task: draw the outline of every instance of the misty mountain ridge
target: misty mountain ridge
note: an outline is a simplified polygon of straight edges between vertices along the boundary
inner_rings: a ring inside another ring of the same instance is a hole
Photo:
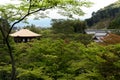
[[[116,29],[120,28],[119,23],[120,25],[120,1],[118,1],[105,7],[101,9],[96,12],[94,12],[92,13],[92,17],[88,19],[84,20],[87,22],[88,28],[97,29]]]

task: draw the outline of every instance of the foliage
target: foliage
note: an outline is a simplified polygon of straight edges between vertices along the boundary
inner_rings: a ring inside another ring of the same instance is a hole
[[[2,18],[6,19],[10,22],[12,22],[16,20],[16,21],[20,19],[22,19],[20,18],[27,14],[28,11],[29,13],[29,14],[33,14],[35,10],[35,12],[41,11],[45,11],[46,9],[57,8],[61,9],[62,11],[60,12],[64,11],[63,12],[66,17],[69,12],[70,15],[74,14],[81,15],[82,11],[80,8],[81,8],[81,6],[89,7],[91,4],[92,3],[88,1],[84,1],[68,0],[49,0],[51,1],[47,0],[39,0],[41,1],[37,0],[17,0],[19,1],[15,4],[12,4],[10,3],[6,5],[1,5],[0,8],[0,14]],[[39,18],[41,16],[42,18],[42,15],[37,16],[35,13],[36,16],[35,17]],[[30,15],[26,15],[28,16]],[[69,7],[70,6],[72,7]]]
[[[15,72],[16,68],[15,67],[15,63],[12,51],[12,48],[9,42],[9,35],[11,32],[14,26],[18,23],[22,21],[25,21],[28,16],[32,14],[36,13],[40,11],[44,11],[48,9],[54,8],[58,7],[57,8],[63,9],[65,14],[66,14],[65,12],[69,13],[68,12],[68,10],[70,14],[76,14],[81,15],[80,13],[82,12],[81,8],[81,6],[85,6],[88,7],[90,3],[91,2],[85,1],[69,0],[19,0],[19,2],[18,0],[19,4],[14,4],[0,5],[0,16],[1,18],[6,20],[6,22],[12,23],[13,21],[13,23],[10,28],[9,30],[8,28],[8,32],[6,35],[4,32],[3,27],[2,27],[4,24],[3,22],[1,27],[1,25],[0,24],[0,28],[2,35],[3,39],[4,39],[8,49],[10,58],[11,60],[12,67],[11,76],[11,80],[15,80]],[[81,11],[79,11],[80,9]]]
[[[6,37],[8,33],[10,26],[8,22],[7,21],[7,20],[0,18],[0,42],[1,40],[4,44],[5,43],[4,39],[5,41],[4,37],[5,36]],[[4,32],[4,36],[3,35]]]
[[[62,33],[66,34],[79,33],[85,33],[84,30],[86,27],[86,25],[84,21],[76,20],[68,20],[70,19],[66,20],[61,19],[59,20],[54,20],[56,19],[52,20],[52,28],[55,34],[56,33]]]
[[[101,27],[104,28],[102,27],[107,28],[111,27],[109,28],[112,29],[110,28],[114,29],[114,27],[118,28],[116,27],[118,26],[114,26],[117,24],[114,25],[115,22],[114,19],[118,18],[120,13],[120,5],[119,7],[120,1],[118,1],[105,7],[101,9],[96,12],[94,12],[92,13],[92,17],[88,19],[86,19],[87,25],[90,27],[95,26],[99,26],[96,28],[100,29]],[[111,24],[109,23],[113,23],[113,25]],[[112,25],[110,26],[108,25]]]
[[[91,38],[87,36],[89,35],[73,34],[66,35],[62,34],[58,34],[57,39],[52,39],[53,37],[50,38],[47,34],[42,40],[34,40],[30,42],[26,43],[22,43],[12,44],[12,47],[11,47],[15,57],[16,67],[17,67],[16,71],[16,80],[116,80],[120,79],[120,44],[111,45],[107,46],[102,46],[95,43],[90,43],[89,41]],[[41,10],[48,9],[55,6],[64,8],[66,4],[68,9],[67,11],[72,9],[76,6],[70,7],[68,5],[72,5],[72,3],[76,5],[80,4],[80,3],[74,2],[76,3],[73,3],[74,0],[43,0],[37,3],[35,2],[39,0],[34,0],[31,4],[32,8],[29,12],[28,1],[24,0],[20,0],[22,1],[19,9],[24,11],[27,12],[28,9],[28,11],[27,15],[20,19],[20,21],[26,18],[30,13],[31,15],[33,10],[39,9]],[[1,55],[0,62],[0,79],[5,80],[9,80],[11,77],[11,66],[13,66],[9,60],[8,55],[2,55],[0,54]],[[2,13],[2,17],[6,18],[5,19],[9,18],[8,15],[5,15],[6,11],[8,14],[10,10],[8,9],[8,13],[5,8],[6,8],[4,5],[4,7],[0,9],[0,10],[4,11]],[[8,21],[17,20],[19,20],[20,16],[16,16],[18,17],[8,19]],[[48,34],[53,32],[52,31],[48,29],[42,32],[43,33]],[[7,51],[6,46],[4,46],[0,51]],[[19,8],[12,6],[14,10],[19,10],[17,9]],[[81,6],[82,5],[87,4],[85,3],[81,3]],[[68,42],[66,38],[70,39],[69,40]],[[22,14],[26,14],[23,11]],[[62,37],[63,38],[59,38],[58,36]],[[42,2],[43,1],[44,4],[41,4]],[[62,2],[62,1],[66,1],[67,2]],[[11,6],[7,7],[8,8],[10,7]],[[56,34],[51,34],[54,35]]]
[[[29,30],[34,32],[40,34],[41,30],[40,27],[36,27],[35,25],[31,25],[29,26],[24,26],[25,29],[29,29]]]
[[[93,35],[85,34],[73,33],[75,34],[68,34],[60,33],[54,34],[52,30],[48,29],[50,30],[47,29],[46,30],[45,29],[43,33],[42,31],[42,35],[43,37],[41,38],[49,38],[53,40],[57,40],[62,39],[63,40],[67,43],[68,43],[72,41],[80,42],[85,45],[87,46],[89,44],[93,41],[92,36],[93,38]]]
[[[119,27],[120,23],[119,24],[120,20],[120,16],[118,16],[113,20],[112,20],[108,28],[109,29],[120,29],[120,25]]]
[[[71,61],[78,60],[79,60],[79,58],[78,54],[80,54],[82,50],[80,48],[84,47],[83,45],[76,43],[75,45],[74,42],[72,42],[69,44],[66,43],[62,40],[56,40],[54,41],[50,39],[46,39],[39,41],[35,41],[34,45],[33,43],[24,43],[17,45],[16,44],[15,54],[17,57],[16,56],[17,66],[22,68],[25,69],[29,70],[34,71],[34,69],[38,69],[41,68],[39,72],[41,72],[42,75],[43,74],[48,76],[52,79],[57,79],[61,78],[61,79],[63,78],[64,80],[64,75],[67,75],[67,69],[71,63]],[[75,55],[73,52],[77,50],[78,51]],[[40,73],[36,73],[35,75],[41,74]],[[81,50],[79,53],[79,48]],[[72,56],[70,55],[74,55],[75,56]],[[71,49],[75,48],[74,49],[74,50]],[[69,75],[68,79],[70,77]],[[18,48],[20,48],[19,50]],[[35,72],[37,72],[36,70]],[[65,63],[67,64],[64,64]],[[40,78],[40,75],[39,76]]]
[[[61,39],[54,40],[49,38],[43,38],[45,39],[37,40],[33,40],[32,42],[24,43],[18,43],[13,45],[13,47],[17,70],[16,76],[17,80],[68,80],[92,80],[118,80],[120,75],[120,58],[119,51],[120,53],[119,47],[120,49],[120,44],[106,46],[102,46],[95,43],[87,44],[89,45],[85,46],[79,42],[77,42],[74,40],[73,40],[68,43],[65,41]],[[4,79],[5,77],[3,77],[4,75],[8,78],[10,77],[10,69],[11,71],[10,65],[5,64],[3,68],[3,66],[0,66],[0,74],[2,74],[0,77],[0,79]],[[8,79],[6,79],[6,80],[10,80]],[[0,59],[1,61],[1,57]]]

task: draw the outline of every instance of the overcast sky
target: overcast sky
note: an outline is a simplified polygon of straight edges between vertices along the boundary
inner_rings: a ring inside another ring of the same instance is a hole
[[[117,0],[88,0],[94,3],[91,8],[84,8],[83,10],[86,14],[86,15],[81,17],[82,19],[89,18],[90,17],[92,12],[95,11],[95,12],[101,8],[103,8],[108,5],[116,1],[119,1]],[[61,16],[57,14],[54,14],[56,13],[51,11],[50,16],[53,18],[60,18]],[[0,0],[0,4],[10,3],[11,1],[11,0]],[[11,2],[17,3],[18,0],[12,0],[13,1]]]
[[[83,10],[86,14],[85,15],[80,17],[81,19],[85,19],[91,17],[91,13],[94,11],[95,12],[100,9],[106,7],[104,6],[108,6],[108,5],[117,1],[119,0],[88,0],[94,3],[92,6],[93,7],[87,8],[83,8]],[[53,19],[54,18],[58,19],[62,17],[63,18],[65,18],[59,15],[60,14],[56,14],[54,13],[56,12],[52,11],[51,10],[50,15]]]
[[[85,16],[81,16],[80,19],[85,19],[91,17],[91,13],[94,11],[95,12],[101,8],[104,8],[105,6],[108,6],[109,4],[114,3],[115,1],[118,1],[118,0],[88,0],[94,3],[91,8],[83,8],[83,10],[86,13]],[[51,18],[58,19],[62,17],[59,14],[55,14],[55,12],[53,11],[50,12],[50,16]],[[0,0],[0,4],[6,4],[6,3],[10,3],[11,2],[10,0]],[[41,25],[42,23],[45,24],[46,20],[43,20],[43,21],[41,20],[42,22],[40,22]],[[17,3],[18,0],[12,0],[14,3]],[[48,25],[49,23],[46,23]],[[63,18],[63,17],[62,18]],[[49,22],[49,21],[48,21]],[[44,25],[43,26],[44,26]]]

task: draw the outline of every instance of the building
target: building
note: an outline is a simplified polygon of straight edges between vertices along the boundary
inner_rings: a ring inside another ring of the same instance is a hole
[[[96,42],[102,42],[102,39],[100,39],[104,37],[109,33],[105,32],[96,32],[93,37],[93,40]]]
[[[27,42],[31,40],[31,39],[38,38],[42,35],[40,34],[38,34],[31,31],[27,29],[22,29],[18,31],[17,31],[14,33],[10,34],[11,37],[14,37],[14,41],[18,43],[19,42]]]
[[[100,30],[88,29],[89,30],[85,30],[86,34],[92,34],[93,36],[93,40],[96,42],[102,42],[101,38],[105,37],[108,33],[111,33],[111,30]]]

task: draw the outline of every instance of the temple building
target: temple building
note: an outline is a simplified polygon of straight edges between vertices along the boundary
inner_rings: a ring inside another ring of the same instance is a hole
[[[14,41],[18,43],[21,42],[28,42],[32,40],[30,39],[39,38],[41,37],[41,34],[38,34],[31,31],[27,29],[22,29],[18,31],[9,35],[12,37],[14,37]]]

